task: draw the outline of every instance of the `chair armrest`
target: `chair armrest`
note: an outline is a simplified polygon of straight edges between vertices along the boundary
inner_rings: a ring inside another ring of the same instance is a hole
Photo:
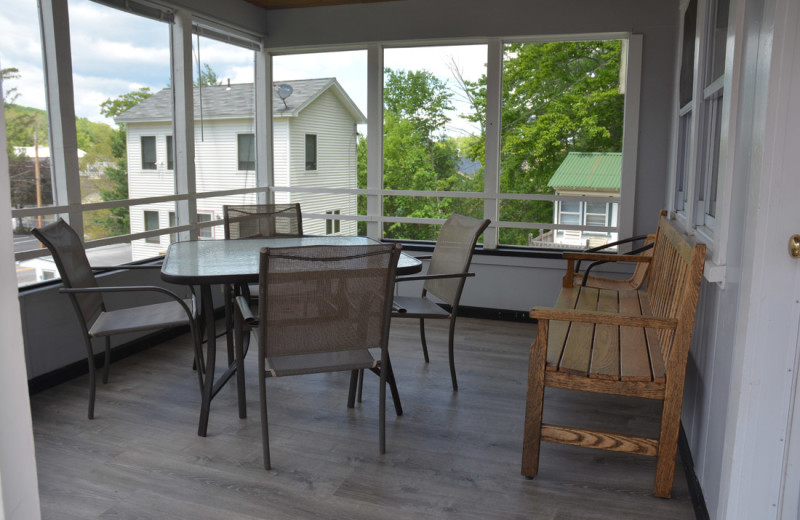
[[[248,326],[254,327],[258,325],[259,321],[257,317],[253,314],[249,304],[249,300],[244,296],[240,295],[235,298],[234,302],[244,321]]]
[[[161,269],[163,265],[159,264],[152,265],[128,265],[106,266],[91,266],[92,271],[99,272],[104,272],[122,270]]]
[[[664,329],[675,329],[677,325],[677,319],[646,316],[597,311],[582,311],[570,309],[561,309],[550,307],[533,307],[529,313],[530,317],[542,320],[553,320],[612,325]]]
[[[600,261],[609,262],[650,262],[653,257],[637,255],[623,255],[604,253],[580,253],[564,252],[561,257],[569,261],[576,260]]]
[[[187,306],[183,298],[171,291],[162,287],[156,286],[106,286],[102,287],[76,288],[63,288],[59,289],[60,293],[74,294],[89,293],[103,293],[126,292],[157,292],[168,296],[178,302],[184,309],[188,316],[192,319],[196,318],[198,309],[194,293],[191,297],[192,303],[192,310]]]
[[[475,276],[475,273],[468,272],[466,273],[453,273],[443,274],[421,275],[401,276],[395,277],[395,282],[435,279],[458,278],[462,278],[471,277]]]

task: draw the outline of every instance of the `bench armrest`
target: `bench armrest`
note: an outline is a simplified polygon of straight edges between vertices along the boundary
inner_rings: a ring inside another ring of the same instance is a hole
[[[561,309],[550,307],[533,307],[529,313],[530,317],[540,320],[553,320],[579,322],[610,325],[666,329],[675,329],[677,325],[677,319],[646,316],[597,311],[588,311],[568,309]]]

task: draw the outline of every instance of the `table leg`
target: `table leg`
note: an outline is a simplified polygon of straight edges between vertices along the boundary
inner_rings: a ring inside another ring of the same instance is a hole
[[[206,326],[207,336],[207,351],[205,363],[205,374],[201,405],[201,410],[198,429],[198,435],[205,438],[207,431],[209,415],[214,383],[216,350],[216,330],[214,316],[213,300],[210,285],[205,284],[201,286],[201,304]]]

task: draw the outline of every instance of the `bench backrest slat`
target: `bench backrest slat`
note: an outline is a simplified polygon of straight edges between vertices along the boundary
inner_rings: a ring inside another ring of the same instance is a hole
[[[694,321],[699,293],[705,256],[705,245],[701,243],[692,243],[688,237],[676,229],[666,215],[662,214],[659,223],[646,290],[653,313],[657,317],[673,318],[685,323],[683,327],[679,324],[674,335],[670,330],[662,329],[658,333],[665,362],[670,365],[674,347],[680,350],[678,358],[682,359],[687,355],[691,336],[691,325]]]

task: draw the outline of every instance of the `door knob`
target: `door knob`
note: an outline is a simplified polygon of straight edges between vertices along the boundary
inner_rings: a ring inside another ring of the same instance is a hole
[[[800,257],[800,235],[796,234],[790,238],[789,243],[789,250],[790,256],[797,258]]]

